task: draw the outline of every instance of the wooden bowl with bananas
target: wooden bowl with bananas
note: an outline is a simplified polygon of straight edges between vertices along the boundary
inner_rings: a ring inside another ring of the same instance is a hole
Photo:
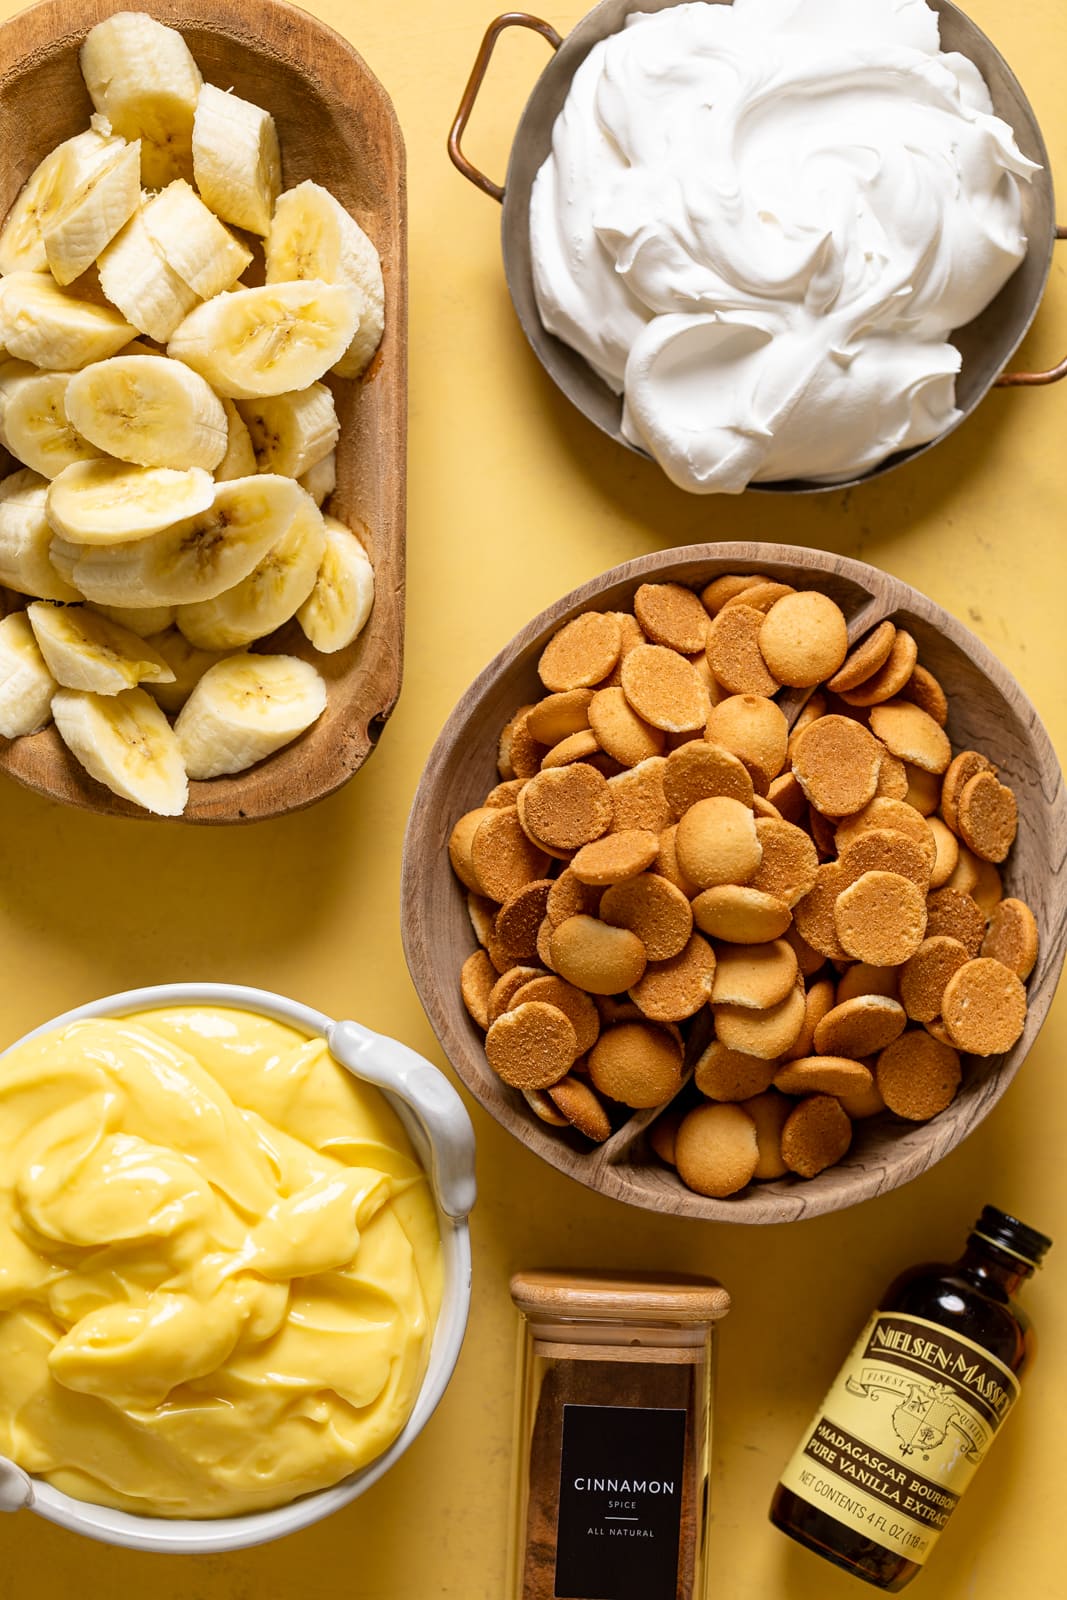
[[[0,27],[0,399],[0,770],[47,797],[105,814],[216,823],[258,820],[300,808],[339,788],[367,758],[399,694],[402,667],[406,424],[406,217],[403,143],[390,99],[357,53],[331,29],[281,0],[202,0],[135,11],[116,0],[45,0]]]

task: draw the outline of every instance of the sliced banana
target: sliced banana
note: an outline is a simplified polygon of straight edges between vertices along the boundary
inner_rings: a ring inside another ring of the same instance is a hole
[[[90,267],[140,204],[140,144],[135,142],[123,145],[109,161],[86,177],[78,177],[64,195],[60,205],[43,226],[42,233],[49,270],[60,285],[68,285]]]
[[[323,383],[314,383],[304,390],[237,402],[237,408],[247,425],[259,470],[297,477],[313,467],[334,449],[340,430],[332,393]]]
[[[170,682],[175,676],[163,658],[137,635],[83,606],[62,606],[40,601],[30,604],[26,613],[50,674],[61,686],[109,696],[137,686],[141,682]]]
[[[94,604],[91,608],[140,638],[147,639],[172,627],[175,620],[175,608],[171,606],[139,607],[122,607]]]
[[[89,601],[110,606],[182,605],[215,597],[243,580],[289,527],[305,496],[293,479],[263,474],[216,485],[213,507],[148,538],[112,546],[81,545],[55,539],[50,553],[59,573]]]
[[[192,310],[171,336],[167,352],[200,372],[220,395],[249,399],[304,389],[322,377],[347,349],[359,320],[355,296],[350,289],[313,280],[235,290],[213,298]]]
[[[0,366],[0,442],[25,465],[50,480],[74,462],[97,459],[101,452],[77,432],[70,422],[66,409],[67,389],[73,375],[69,373],[40,371],[26,363],[11,361]]]
[[[47,494],[47,516],[54,531],[64,542],[106,546],[138,541],[207,510],[215,499],[215,484],[209,473],[198,466],[184,471],[168,468],[147,468],[109,459],[74,463],[53,480]]]
[[[53,697],[52,712],[61,738],[88,774],[117,795],[157,815],[178,816],[184,810],[188,796],[188,784],[177,736],[158,705],[145,691],[136,687],[108,697],[61,687]]]
[[[118,356],[83,369],[70,382],[66,398],[67,415],[76,429],[96,446],[121,460],[150,467],[215,469],[226,452],[228,433],[226,415],[221,402],[203,378],[185,365],[160,355]]]
[[[224,397],[222,401],[226,417],[228,430],[226,452],[215,470],[216,483],[252,475],[259,469],[249,432],[233,401]]]
[[[336,448],[297,478],[299,483],[311,496],[320,507],[335,490],[337,482],[336,468],[337,464]]]
[[[347,350],[333,368],[341,377],[357,377],[365,370],[379,344],[384,330],[384,289],[379,251],[356,221],[326,188],[307,180],[282,194],[277,201],[266,246],[266,283],[311,279],[349,286],[357,295],[359,325]]]
[[[196,186],[208,207],[222,220],[263,236],[269,232],[272,211],[280,189],[281,169],[279,143],[273,118],[264,109],[209,84],[204,84],[198,98],[192,136],[193,169]]]
[[[14,612],[0,620],[0,736],[11,739],[39,731],[51,720],[51,702],[57,686],[45,662],[26,613]]]
[[[98,268],[101,285],[106,296],[136,330],[164,343],[198,302],[198,296],[168,265],[146,229],[143,209],[135,212],[98,260]]]
[[[119,12],[94,26],[86,37],[79,54],[82,73],[95,108],[108,117],[115,132],[130,140],[141,139],[141,176],[146,187],[160,188],[176,177],[192,177],[192,124],[202,81],[197,64],[179,32],[140,12]]]
[[[306,493],[290,527],[244,580],[217,597],[178,609],[176,624],[190,643],[204,650],[221,650],[243,647],[266,636],[293,617],[314,586],[325,547],[324,517]]]
[[[338,519],[328,515],[324,517],[325,529],[325,547],[316,582],[308,599],[297,613],[297,619],[308,640],[322,653],[334,653],[352,643],[363,629],[370,615],[374,598],[374,578],[372,566],[358,538]]]
[[[18,593],[41,598],[71,602],[81,598],[79,592],[61,576],[51,560],[52,530],[46,515],[48,480],[26,468],[7,476],[0,484],[0,583]]]
[[[47,370],[72,371],[115,354],[138,331],[114,310],[77,297],[63,290],[47,274],[19,271],[0,279],[0,344],[12,355]]]
[[[78,178],[85,178],[124,146],[125,141],[112,135],[106,119],[94,116],[90,128],[59,145],[42,160],[23,186],[8,214],[0,234],[0,273],[6,274],[18,271],[47,272],[48,262],[42,232],[62,203],[64,194]]]
[[[143,207],[143,220],[150,237],[168,266],[200,297],[206,300],[232,287],[252,261],[252,252],[221,223],[185,180],[179,179],[170,184]]]
[[[179,712],[206,671],[225,658],[225,652],[200,650],[189,643],[175,626],[151,637],[148,642],[166,662],[174,674],[174,681],[149,685],[149,691],[164,710],[172,715]]]
[[[312,725],[326,708],[326,685],[316,669],[298,658],[281,655],[230,655],[204,674],[176,720],[175,731],[190,778],[205,779],[241,772],[283,747]]]

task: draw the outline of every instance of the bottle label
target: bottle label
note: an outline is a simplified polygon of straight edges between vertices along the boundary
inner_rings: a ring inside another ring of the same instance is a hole
[[[685,1463],[686,1413],[685,1409],[564,1404],[554,1594],[562,1600],[676,1600]]]
[[[806,1437],[781,1478],[784,1486],[807,1502],[885,1548],[923,1564],[1018,1394],[1019,1384],[1010,1370],[987,1350],[943,1326],[918,1317],[879,1311],[871,1318],[826,1397]]]

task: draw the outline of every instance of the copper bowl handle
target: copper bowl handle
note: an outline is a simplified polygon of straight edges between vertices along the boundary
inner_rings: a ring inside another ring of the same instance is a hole
[[[1058,365],[1048,370],[1036,372],[1004,372],[995,380],[994,387],[1019,387],[1044,386],[1055,383],[1067,377],[1067,356]],[[1067,225],[1056,225],[1054,237],[1058,240],[1067,239]]]
[[[498,38],[509,26],[521,26],[542,34],[555,52],[560,46],[563,39],[551,24],[528,13],[512,12],[500,15],[490,23],[482,41],[448,137],[448,151],[454,165],[469,181],[499,202],[503,201],[504,187],[494,182],[473,165],[462,151],[460,141],[466,128]]]

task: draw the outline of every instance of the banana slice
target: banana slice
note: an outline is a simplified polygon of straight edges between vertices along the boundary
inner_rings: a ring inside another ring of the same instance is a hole
[[[85,38],[80,55],[81,70],[96,110],[107,116],[115,132],[131,140],[141,139],[141,175],[146,188],[161,188],[176,177],[192,177],[192,124],[202,81],[198,66],[179,32],[140,12],[120,12],[95,25]]]
[[[64,541],[77,544],[106,546],[141,540],[209,509],[215,499],[215,484],[209,473],[198,467],[183,471],[167,468],[147,468],[109,459],[76,463],[65,469],[50,485],[47,497],[47,515],[54,532]]]
[[[299,476],[298,482],[311,496],[320,508],[335,489],[337,483],[336,466],[337,462],[336,449],[332,451],[304,473]]]
[[[273,118],[264,109],[205,83],[198,97],[192,137],[194,181],[206,205],[222,220],[263,236],[269,232],[272,211],[280,189],[281,169],[279,143]]]
[[[81,599],[79,592],[63,578],[53,564],[50,552],[53,534],[46,515],[47,480],[31,471],[24,469],[7,476],[0,484],[0,583],[18,593],[48,599],[71,602]]]
[[[41,228],[49,270],[58,283],[65,286],[89,268],[140,204],[140,145],[136,141],[125,145],[103,166],[72,184],[54,213]]]
[[[216,483],[253,475],[258,469],[255,454],[249,432],[233,401],[223,397],[222,402],[227,420],[228,432],[226,453],[215,470]]]
[[[57,686],[45,662],[26,614],[15,611],[0,620],[0,736],[11,739],[39,731],[51,720],[51,702]]]
[[[122,607],[94,604],[90,608],[142,639],[147,639],[173,626],[176,612],[173,606],[138,607]]]
[[[91,443],[121,460],[150,467],[215,469],[226,452],[228,432],[224,407],[205,380],[185,365],[162,356],[138,355],[112,358],[81,370],[70,382],[66,400],[67,414],[76,429]]]
[[[69,187],[109,161],[114,153],[122,149],[125,141],[111,135],[110,126],[103,117],[94,117],[89,129],[60,144],[45,157],[26,181],[9,212],[0,234],[0,273],[7,274],[18,271],[47,272],[48,262],[42,232],[60,206]]]
[[[174,681],[149,685],[149,691],[164,710],[172,715],[179,712],[207,670],[225,658],[225,652],[199,650],[190,644],[175,626],[151,637],[148,641],[173,671]]]
[[[168,266],[200,297],[206,300],[232,287],[252,261],[252,252],[217,219],[187,182],[177,179],[144,206],[143,220],[150,237]]]
[[[189,777],[203,779],[241,772],[283,747],[312,725],[326,708],[326,684],[314,668],[298,658],[281,655],[230,655],[203,675],[177,719],[175,730]]]
[[[359,540],[345,525],[328,514],[325,519],[325,547],[317,578],[310,596],[297,613],[297,620],[312,645],[322,653],[334,653],[352,643],[363,629],[370,615],[374,598],[373,568]]]
[[[357,295],[359,326],[348,348],[333,367],[339,376],[354,377],[364,372],[380,342],[384,328],[384,288],[379,254],[369,237],[333,195],[323,187],[309,180],[283,193],[277,201],[266,246],[266,283],[311,279],[349,286]]]
[[[349,289],[312,280],[236,290],[213,298],[192,310],[171,336],[167,352],[200,372],[220,395],[248,399],[305,389],[321,377],[347,349],[359,320],[355,294]]]
[[[89,601],[110,606],[182,605],[215,597],[244,579],[288,528],[305,497],[294,480],[271,475],[259,475],[216,485],[213,507],[148,538],[118,545],[92,546],[53,540],[51,555],[57,571]]]
[[[157,703],[143,690],[136,687],[108,697],[61,687],[53,697],[52,710],[58,732],[74,756],[94,779],[122,798],[161,816],[179,816],[188,799],[188,783],[177,737]]]
[[[136,330],[164,343],[198,302],[198,296],[167,264],[148,233],[142,210],[134,213],[113,241],[101,255],[97,264],[101,285],[106,296]]]
[[[221,650],[243,647],[267,635],[292,618],[314,587],[325,547],[325,527],[321,513],[307,494],[288,529],[245,579],[217,597],[178,609],[177,626],[191,644],[205,650]]]
[[[298,478],[332,451],[339,437],[340,430],[332,393],[323,383],[314,383],[304,390],[237,402],[237,408],[247,425],[259,470]]]
[[[0,366],[0,442],[25,465],[50,480],[74,462],[100,458],[100,451],[77,432],[70,422],[66,409],[66,393],[73,375],[69,373],[40,371],[26,363],[9,361]]]
[[[115,354],[138,331],[114,311],[63,291],[49,275],[19,270],[0,279],[0,343],[10,354],[47,370],[72,371]]]
[[[61,606],[39,601],[29,605],[26,613],[44,660],[53,678],[63,687],[109,696],[137,686],[141,681],[170,682],[175,676],[162,657],[135,634],[82,606]]]

